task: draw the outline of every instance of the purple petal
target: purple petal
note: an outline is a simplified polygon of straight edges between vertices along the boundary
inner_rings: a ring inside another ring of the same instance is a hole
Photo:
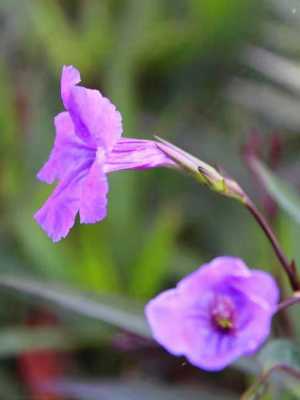
[[[108,186],[107,180],[100,164],[96,161],[91,165],[90,160],[79,166],[61,181],[52,194],[40,210],[33,216],[39,224],[53,241],[56,242],[65,237],[75,223],[75,218],[78,211],[80,212],[81,223],[93,223],[102,220],[106,215],[106,210]]]
[[[274,310],[269,309],[265,309],[256,303],[249,302],[247,306],[246,315],[244,315],[244,324],[240,326],[237,332],[235,340],[235,346],[236,346],[243,350],[243,354],[250,355],[257,351],[270,334],[271,326],[272,319]],[[240,317],[242,320],[244,310],[240,309]]]
[[[108,184],[106,176],[103,171],[102,165],[96,161],[95,161],[91,168],[82,185],[82,194],[80,202],[80,219],[81,223],[94,223],[104,219],[107,213],[107,202]]]
[[[74,126],[69,114],[70,113],[64,112],[57,115],[55,119],[56,136],[54,146],[48,160],[39,172],[37,176],[40,180],[50,184],[55,180],[62,180],[65,176],[69,175],[72,170],[76,170],[81,165],[85,163],[89,160],[91,165],[97,153],[94,149],[90,148],[75,135],[74,130]]]
[[[64,106],[68,111],[69,105],[68,107],[70,94],[72,88],[81,81],[80,74],[78,70],[72,66],[71,65],[69,66],[64,66],[62,71],[61,80],[61,95]]]
[[[167,167],[167,166],[171,167],[175,166],[174,161],[167,156],[164,152],[159,149],[155,141],[136,139],[120,139],[114,146],[107,158],[104,167],[105,172],[108,173],[121,170],[130,169],[145,169],[163,166]]]
[[[246,279],[238,279],[233,281],[232,284],[235,288],[248,294],[248,296],[251,300],[259,305],[263,308],[272,310],[275,312],[280,296],[279,289],[275,281],[271,275],[263,271],[257,270],[251,270],[251,276]]]
[[[211,325],[210,332],[205,336],[199,334],[203,329],[203,322],[200,320],[188,321],[188,327],[186,336],[189,346],[185,356],[195,365],[203,369],[216,371],[222,369],[242,355],[249,355],[258,350],[258,349],[266,339],[270,333],[272,316],[273,314],[270,310],[266,310],[257,304],[252,302],[248,297],[249,291],[238,294],[231,293],[231,300],[235,301],[236,310],[235,329],[231,332],[223,333],[217,330]]]
[[[79,176],[73,176],[63,181],[59,184],[43,206],[34,216],[35,219],[38,223],[53,241],[56,242],[65,237],[75,223],[75,218],[79,208],[80,203],[81,185],[81,180]]]
[[[229,335],[225,335],[213,329],[207,324],[203,324],[203,321],[195,319],[193,320],[185,320],[185,335],[188,346],[185,355],[192,364],[200,368],[210,371],[216,371],[221,370],[237,358],[243,353],[243,348],[235,345],[233,336]]]
[[[89,159],[85,164],[78,165],[76,169],[72,170],[59,184],[43,206],[34,216],[35,219],[53,241],[56,242],[63,238],[67,235],[74,224],[77,212],[80,210],[81,222],[95,222],[105,217],[106,213],[106,197],[108,189],[105,175],[95,161],[92,167]]]
[[[84,141],[96,147],[100,147],[109,152],[120,137],[122,133],[122,122],[120,113],[116,109],[114,105],[97,90],[89,89],[79,86],[72,87],[68,102],[69,110],[76,128],[76,134]]]
[[[152,330],[155,339],[171,353],[175,355],[180,355],[185,353],[186,349],[186,344],[184,339],[183,322],[183,310],[180,297],[175,288],[162,293],[150,301],[145,308],[145,313]]]
[[[224,256],[222,257],[218,257],[209,263],[205,264],[195,271],[180,281],[177,286],[180,291],[186,295],[186,298],[192,302],[199,297],[200,292],[210,290],[216,290],[219,285],[223,285],[224,281],[235,277],[240,278],[250,277],[251,273],[244,262],[240,258]]]

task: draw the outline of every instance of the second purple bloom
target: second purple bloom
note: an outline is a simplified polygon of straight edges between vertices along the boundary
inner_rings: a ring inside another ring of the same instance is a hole
[[[179,282],[176,288],[165,291],[149,302],[146,307],[146,315],[155,339],[173,355],[185,355],[191,363],[205,370],[221,370],[242,355],[249,355],[255,352],[268,336],[270,332],[272,316],[276,310],[279,297],[279,290],[272,276],[262,271],[250,270],[241,259],[230,257],[218,257],[200,268]]]

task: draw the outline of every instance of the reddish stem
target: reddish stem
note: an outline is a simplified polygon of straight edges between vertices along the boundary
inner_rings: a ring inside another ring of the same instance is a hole
[[[250,198],[247,195],[245,199],[245,204],[247,208],[254,217],[266,235],[269,240],[280,263],[284,269],[288,277],[291,286],[294,291],[298,291],[300,289],[300,285],[299,280],[297,276],[296,269],[294,263],[290,263],[288,259],[284,253],[275,235],[267,221],[254,204]]]
[[[279,304],[277,308],[277,312],[281,311],[295,304],[300,303],[300,293],[295,291],[294,296],[288,298],[280,303]]]

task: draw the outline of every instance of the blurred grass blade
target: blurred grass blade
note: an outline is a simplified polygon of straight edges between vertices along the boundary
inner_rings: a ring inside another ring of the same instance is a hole
[[[24,206],[20,206],[15,214],[10,216],[11,225],[13,223],[14,232],[17,238],[22,244],[22,249],[31,261],[32,267],[48,279],[54,279],[63,281],[66,280],[71,282],[75,280],[75,275],[70,266],[74,264],[73,259],[74,257],[69,254],[65,245],[59,246],[53,246],[53,244],[36,223],[32,217],[33,213],[32,207]]]
[[[97,341],[102,338],[98,331],[77,327],[76,333],[72,334],[64,329],[56,327],[42,327],[36,328],[28,327],[15,327],[13,328],[7,328],[0,330],[0,358],[15,356],[24,352],[42,350],[73,350],[84,345],[88,345]]]
[[[12,145],[14,145],[15,136],[17,128],[16,119],[16,112],[14,106],[13,89],[10,85],[10,78],[9,69],[4,66],[1,59],[0,66],[0,84],[1,88],[0,105],[0,128],[2,133],[1,138],[1,146],[0,150],[1,158],[2,160],[7,154],[7,149],[10,149],[10,156],[11,154]]]
[[[279,240],[286,252],[290,259],[294,259],[296,264],[296,265],[300,265],[300,248],[299,244],[300,230],[300,224],[295,221],[297,220],[292,220],[287,213],[282,213],[278,216],[276,226]],[[298,317],[298,310],[294,309],[289,311],[295,314],[295,319],[296,317],[295,323],[300,326],[300,321]]]
[[[132,275],[130,281],[129,293],[140,298],[146,298],[156,293],[166,277],[169,267],[170,261],[174,252],[175,238],[178,231],[179,222],[179,218],[177,210],[163,209],[158,215],[152,230],[146,235],[144,243],[144,248],[142,249],[137,261],[132,270]]]
[[[90,296],[64,288],[60,285],[56,286],[18,277],[0,276],[0,287],[15,290],[19,293],[26,294],[42,300],[48,304],[49,302],[84,316],[96,319],[121,329],[123,329],[148,339],[152,337],[143,315],[141,311],[141,307],[127,299],[121,299],[120,297],[104,296],[100,298],[99,296]],[[96,332],[88,327],[79,328],[81,329],[76,328],[76,336],[72,342],[72,336],[68,335],[68,343],[65,342],[60,330],[52,330],[48,329],[35,331],[22,338],[22,332],[26,334],[27,330],[20,331],[21,337],[17,332],[13,333],[10,342],[8,339],[9,335],[9,331],[0,332],[0,357],[3,348],[3,355],[16,353],[27,346],[28,350],[32,346],[42,347],[48,343],[48,345],[56,348],[69,348],[76,344],[82,344],[89,343],[100,336],[106,337],[107,331]],[[242,371],[256,374],[259,369],[255,362],[249,359],[241,359],[234,363],[234,367]]]
[[[235,103],[262,117],[272,122],[272,126],[287,129],[298,133],[300,126],[300,120],[299,109],[300,105],[299,98],[291,95],[287,93],[283,90],[270,84],[258,83],[254,80],[235,78],[229,86],[226,93],[229,99]]]
[[[108,400],[112,399],[117,400],[163,400],[186,399],[197,400],[202,399],[209,400],[213,400],[217,398],[227,400],[233,400],[238,398],[235,396],[230,396],[223,392],[217,390],[217,394],[207,389],[186,387],[182,385],[173,385],[170,387],[155,383],[156,384],[143,381],[105,381],[94,383],[86,383],[69,380],[64,380],[56,382],[52,382],[44,389],[49,390],[54,394],[66,396],[71,396],[72,399],[85,400]]]
[[[16,277],[1,276],[0,279],[0,286],[5,288],[14,289],[18,291],[41,299],[47,302],[51,302],[85,316],[100,320],[117,327],[145,337],[150,337],[150,333],[142,313],[135,305],[131,304],[125,299],[120,299],[110,296],[106,296],[102,298],[89,296],[85,294],[64,288],[60,285],[55,285],[44,284],[38,281]]]
[[[78,252],[80,256],[77,264],[78,276],[81,288],[94,291],[98,293],[116,293],[121,292],[121,285],[117,267],[113,257],[113,252],[111,248],[111,242],[105,230],[106,227],[104,223],[102,224],[96,224],[88,226],[82,226],[80,233],[80,251]]]
[[[285,182],[274,175],[267,167],[257,160],[253,160],[253,167],[258,175],[261,179],[265,186],[265,188],[275,201],[295,220],[300,224],[300,197],[292,187],[291,187]]]
[[[300,90],[300,66],[289,59],[271,52],[263,48],[249,46],[246,51],[245,56],[245,62],[258,72],[270,79],[271,78],[277,83],[281,84],[286,88],[295,92],[299,94]]]
[[[50,61],[56,70],[64,64],[71,64],[75,65],[83,72],[89,72],[93,71],[96,65],[102,62],[107,51],[110,47],[113,34],[110,30],[107,11],[104,2],[94,2],[94,15],[90,12],[84,15],[80,31],[74,23],[70,21],[65,12],[63,7],[57,2],[49,0],[42,1],[44,2],[34,1],[34,12],[30,13],[30,24],[32,39],[42,43]],[[95,20],[95,19],[97,19],[97,26]],[[83,9],[86,11],[87,7]]]

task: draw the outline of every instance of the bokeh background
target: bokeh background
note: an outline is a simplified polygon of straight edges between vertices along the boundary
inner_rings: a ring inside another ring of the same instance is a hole
[[[116,173],[110,176],[109,216],[102,224],[76,226],[67,238],[54,245],[31,217],[45,200],[52,189],[36,180],[35,175],[48,156],[54,138],[53,117],[63,109],[59,95],[59,82],[62,65],[71,64],[80,69],[84,85],[99,89],[114,102],[123,115],[124,136],[150,139],[157,134],[232,175],[245,187],[271,222],[288,254],[300,262],[299,224],[290,209],[278,207],[259,177],[248,169],[245,152],[255,152],[282,182],[288,182],[296,191],[300,184],[299,150],[300,146],[300,1],[294,0],[0,0],[0,205],[0,387],[1,399],[157,399],[199,398],[208,399],[236,399],[250,385],[259,369],[257,361],[245,359],[218,374],[208,374],[190,366],[184,359],[169,356],[149,339],[139,337],[146,331],[142,312],[143,304],[160,291],[172,286],[179,279],[213,257],[224,254],[239,256],[252,266],[272,271],[281,282],[284,294],[288,288],[267,241],[247,212],[238,204],[199,187],[190,177],[167,170],[132,171]],[[274,336],[297,336],[300,327],[295,310],[274,323]],[[300,398],[275,385],[264,398]]]

